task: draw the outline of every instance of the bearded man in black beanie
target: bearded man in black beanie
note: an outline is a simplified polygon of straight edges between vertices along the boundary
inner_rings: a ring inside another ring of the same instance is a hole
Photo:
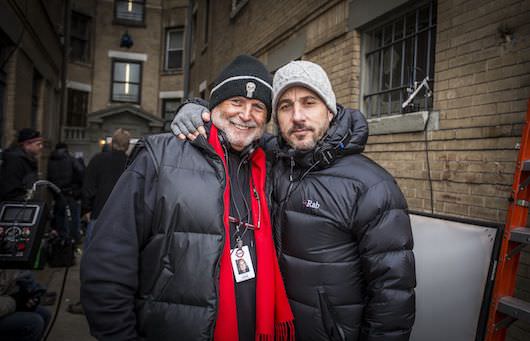
[[[0,201],[5,200],[21,200],[31,186],[38,178],[38,158],[43,148],[43,138],[39,132],[31,128],[23,128],[17,134],[16,142],[9,148],[4,151],[3,156],[3,162],[0,171]]]
[[[95,225],[92,238],[81,262],[81,299],[93,336],[100,340],[174,340],[221,340],[294,340],[293,316],[288,303],[274,248],[268,204],[265,153],[254,143],[262,136],[271,114],[272,80],[264,65],[252,56],[243,55],[238,57],[221,72],[209,96],[213,122],[208,127],[208,139],[201,136],[191,142],[178,141],[172,134],[153,135],[141,140],[133,152],[132,162],[115,186]],[[249,271],[240,272],[237,265],[244,261]]]

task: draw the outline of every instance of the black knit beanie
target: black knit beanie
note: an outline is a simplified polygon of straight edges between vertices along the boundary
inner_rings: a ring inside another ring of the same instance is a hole
[[[270,121],[272,110],[272,77],[264,65],[257,59],[248,55],[240,55],[233,60],[219,75],[210,94],[210,110],[211,110],[225,100],[233,97],[240,96],[252,99],[257,99],[263,102],[267,109],[267,121]]]
[[[30,140],[34,139],[39,138],[41,137],[40,132],[35,130],[31,128],[23,128],[18,132],[17,137],[17,141],[20,143]]]

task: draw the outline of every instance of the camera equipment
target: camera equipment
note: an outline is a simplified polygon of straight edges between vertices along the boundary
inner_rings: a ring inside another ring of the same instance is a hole
[[[33,268],[38,252],[39,254],[40,244],[45,225],[45,220],[44,215],[46,210],[43,202],[4,202],[0,203],[0,267],[22,269]]]
[[[432,96],[432,91],[429,86],[428,82],[430,81],[429,76],[425,77],[421,83],[419,83],[415,81],[414,83],[414,87],[412,88],[407,88],[407,92],[409,93],[409,97],[406,100],[402,105],[403,109],[410,105],[414,99],[418,94],[423,87],[427,88],[426,89],[425,96],[428,97]]]
[[[35,262],[41,250],[41,242],[46,223],[46,205],[42,202],[32,201],[33,196],[39,186],[44,186],[48,187],[62,198],[61,190],[54,184],[46,180],[38,180],[33,184],[31,189],[28,190],[24,201],[16,202],[17,201],[0,202],[0,268],[8,268],[25,269],[34,268]],[[67,204],[65,208],[67,220],[71,220],[71,214],[69,206]]]

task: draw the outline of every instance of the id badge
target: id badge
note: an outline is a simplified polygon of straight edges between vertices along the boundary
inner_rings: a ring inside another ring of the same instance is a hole
[[[231,261],[236,282],[238,283],[244,281],[255,278],[255,274],[254,269],[250,255],[249,246],[244,246],[241,248],[231,249]]]

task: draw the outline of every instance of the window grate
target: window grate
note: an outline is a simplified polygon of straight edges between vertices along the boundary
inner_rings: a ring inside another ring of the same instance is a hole
[[[411,10],[404,12],[391,20],[380,23],[376,26],[364,30],[363,35],[364,62],[363,109],[369,118],[374,118],[398,114],[406,112],[432,109],[432,96],[426,96],[424,88],[404,111],[401,106],[408,99],[410,89],[414,87],[414,82],[420,82],[428,76],[429,87],[433,90],[434,68],[434,59],[436,32],[436,1],[428,1]]]
[[[86,127],[86,116],[88,112],[88,92],[73,89],[69,88],[67,94],[68,98],[67,107],[67,126]]]

